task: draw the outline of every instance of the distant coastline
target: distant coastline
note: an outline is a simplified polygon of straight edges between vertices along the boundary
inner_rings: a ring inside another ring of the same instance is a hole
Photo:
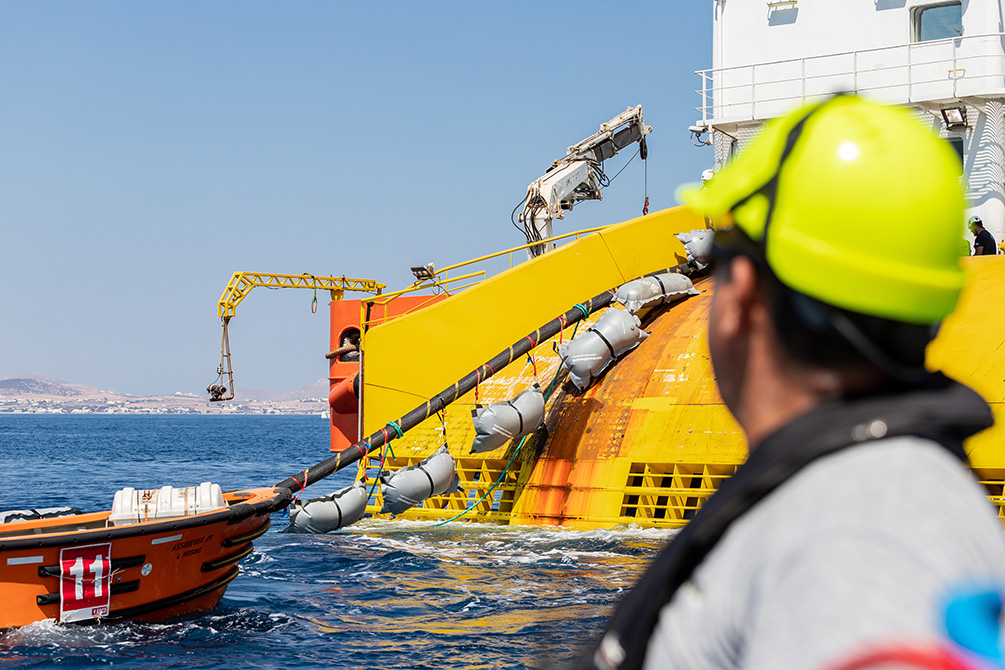
[[[188,415],[245,414],[268,415],[326,415],[329,409],[327,399],[327,379],[292,392],[249,390],[237,393],[235,400],[210,403],[208,398],[184,393],[159,396],[137,396],[104,390],[35,373],[29,373],[0,379],[0,414],[63,414]]]

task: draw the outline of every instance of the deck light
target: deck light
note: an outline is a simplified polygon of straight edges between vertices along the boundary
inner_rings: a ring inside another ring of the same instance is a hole
[[[423,266],[410,267],[410,269],[417,281],[421,281],[435,278],[436,273],[434,264],[431,262]]]
[[[966,108],[962,105],[953,107],[942,108],[941,113],[947,129],[963,128],[967,126],[967,121]]]

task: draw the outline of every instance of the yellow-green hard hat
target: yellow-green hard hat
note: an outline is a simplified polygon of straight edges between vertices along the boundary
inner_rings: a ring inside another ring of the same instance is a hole
[[[822,103],[805,107],[771,122],[740,156],[703,187],[682,187],[677,197],[703,214],[715,217],[731,211],[734,223],[763,246],[768,264],[783,283],[820,301],[855,312],[911,323],[928,324],[940,321],[953,311],[965,279],[959,260],[959,227],[964,218],[964,199],[959,177],[961,169],[958,157],[948,143],[935,136],[905,109],[876,104],[851,95],[838,95]]]

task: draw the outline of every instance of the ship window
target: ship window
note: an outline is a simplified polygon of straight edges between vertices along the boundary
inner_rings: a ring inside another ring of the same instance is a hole
[[[913,41],[919,42],[961,37],[963,32],[962,19],[962,3],[958,1],[947,3],[918,7],[913,10],[913,21],[912,32]]]
[[[960,160],[961,166],[961,174],[963,174],[964,154],[964,138],[959,135],[950,135],[946,139],[956,152]]]

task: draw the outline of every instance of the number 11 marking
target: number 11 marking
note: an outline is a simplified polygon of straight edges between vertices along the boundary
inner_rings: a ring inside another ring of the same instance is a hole
[[[69,547],[61,550],[60,559],[62,582],[60,592],[60,621],[83,621],[106,615],[109,611],[110,599],[109,583],[111,562],[111,543],[78,547]]]

